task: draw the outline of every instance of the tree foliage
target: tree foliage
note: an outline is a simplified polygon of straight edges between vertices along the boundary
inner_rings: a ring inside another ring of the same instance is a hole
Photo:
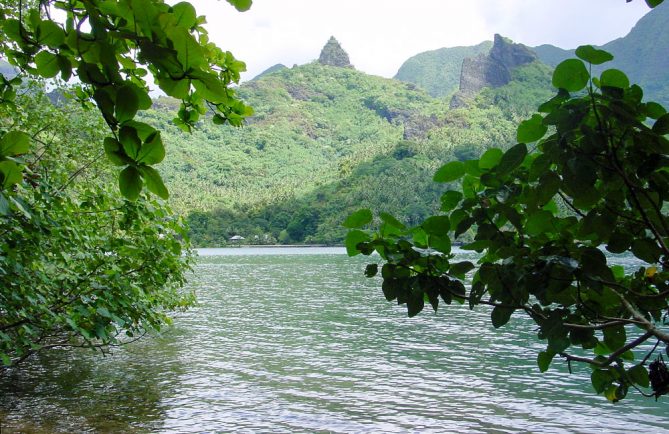
[[[0,357],[5,365],[11,365],[40,350],[57,347],[78,346],[104,349],[160,328],[169,322],[167,311],[186,307],[192,303],[192,295],[180,291],[188,271],[191,256],[185,225],[166,205],[143,194],[132,202],[120,197],[113,187],[114,170],[105,163],[104,154],[89,145],[103,138],[103,124],[95,112],[84,110],[70,104],[55,108],[41,93],[38,84],[23,89],[24,95],[17,97],[15,108],[2,107],[0,118],[4,127],[11,121],[12,131],[22,130],[21,140],[2,141],[3,161],[22,166],[23,178],[19,172],[14,180],[4,179],[6,189],[11,180],[11,191],[0,196],[0,349]],[[7,132],[3,138],[16,133]]]
[[[119,188],[127,199],[136,200],[144,185],[154,194],[166,199],[168,193],[159,174],[152,166],[162,161],[165,153],[159,130],[136,119],[137,112],[151,107],[146,76],[150,75],[163,92],[182,101],[175,123],[189,132],[201,115],[210,110],[214,113],[213,120],[216,124],[228,123],[238,126],[252,111],[236,95],[231,85],[238,82],[245,65],[208,40],[204,16],[198,16],[191,3],[181,2],[171,6],[160,0],[125,0],[119,1],[79,0],[44,0],[33,2],[0,1],[0,26],[3,36],[0,40],[0,51],[13,65],[30,74],[48,79],[59,78],[66,81],[75,76],[81,82],[76,91],[76,97],[82,104],[95,104],[103,116],[111,134],[104,139],[104,150],[111,162],[123,168],[119,176]],[[20,167],[6,163],[0,167],[6,188],[19,182]],[[22,146],[20,130],[3,131],[3,139],[7,146]],[[1,76],[2,93],[11,92],[18,82]],[[250,8],[251,0],[227,0],[239,10]],[[58,12],[66,17],[61,21],[54,18]]]
[[[610,61],[610,54],[586,45],[576,50],[578,59],[568,59],[557,66],[552,80],[559,93],[539,107],[539,112],[518,125],[517,144],[505,152],[491,148],[477,160],[448,162],[433,177],[438,182],[461,180],[461,189],[446,192],[442,197],[442,213],[429,217],[416,227],[406,227],[387,215],[381,215],[381,229],[374,234],[359,229],[370,220],[353,218],[346,245],[351,254],[378,252],[385,261],[381,269],[385,298],[407,305],[409,317],[418,314],[428,302],[436,312],[440,301],[492,306],[491,320],[494,327],[503,327],[516,312],[526,314],[538,329],[538,338],[548,343],[536,360],[541,371],[547,370],[554,357],[591,365],[593,389],[613,402],[624,398],[630,388],[652,388],[651,397],[669,393],[669,384],[661,360],[648,364],[660,349],[669,349],[669,217],[665,214],[669,193],[669,115],[660,104],[642,101],[643,89],[630,83],[623,71],[606,69],[599,77],[590,77],[591,66]],[[474,240],[462,248],[481,253],[478,263],[458,262],[451,248],[451,239],[474,227]],[[638,265],[629,270],[613,264],[605,252],[635,256]],[[376,264],[368,266],[367,275],[374,276],[378,270]],[[558,205],[566,206],[567,212],[560,212]]]

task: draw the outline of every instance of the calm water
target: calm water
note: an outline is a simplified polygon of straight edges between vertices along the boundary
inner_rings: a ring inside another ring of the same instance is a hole
[[[634,396],[614,406],[591,393],[588,368],[580,367],[570,376],[562,362],[555,363],[547,374],[540,374],[533,360],[541,346],[531,333],[521,333],[524,317],[516,318],[500,331],[492,331],[486,308],[471,312],[460,306],[449,306],[435,315],[427,311],[415,319],[406,318],[405,309],[384,301],[378,282],[361,276],[369,258],[348,258],[342,249],[237,249],[202,251],[193,284],[197,289],[199,306],[177,317],[174,326],[163,334],[120,349],[106,357],[79,351],[53,353],[31,361],[22,370],[0,380],[0,410],[1,432],[386,432],[668,432],[667,400],[657,403]]]

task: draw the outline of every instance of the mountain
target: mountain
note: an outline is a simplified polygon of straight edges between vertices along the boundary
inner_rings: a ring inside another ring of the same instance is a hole
[[[398,80],[414,84],[423,88],[433,97],[449,97],[458,90],[461,67],[464,59],[488,53],[492,46],[492,41],[485,41],[475,46],[469,47],[461,47],[443,48],[418,54],[410,58],[402,64],[394,78]]]
[[[598,68],[592,68],[595,73],[607,68],[616,68],[625,72],[633,82],[640,84],[645,90],[647,99],[655,100],[669,107],[669,34],[666,30],[669,26],[669,4],[664,3],[649,11],[626,36],[609,42],[600,47],[614,55],[614,60]],[[434,96],[446,96],[456,90],[462,63],[466,58],[475,58],[480,54],[485,54],[490,48],[490,43],[486,42],[472,47],[443,48],[418,54],[405,61],[395,78],[422,87]],[[554,67],[563,60],[574,56],[574,49],[564,49],[547,44],[534,47],[530,47],[544,64]],[[467,55],[459,56],[467,51]]]
[[[280,63],[272,66],[268,68],[253,78],[252,80],[256,80],[264,76],[283,69],[287,68],[286,66]]]
[[[493,45],[487,54],[481,53],[474,57],[466,58],[462,61],[459,89],[453,96],[450,103],[451,108],[464,107],[485,88],[496,88],[509,84],[512,79],[512,71],[518,67],[529,64],[537,60],[536,54],[523,45],[515,43],[495,33]]]
[[[351,68],[348,61],[334,67],[317,61],[306,65],[282,68],[241,85],[236,90],[256,111],[243,128],[214,125],[204,119],[192,134],[184,135],[171,121],[179,105],[176,100],[159,98],[151,109],[143,112],[143,119],[160,128],[170,157],[162,164],[161,171],[171,192],[171,204],[189,220],[196,245],[222,245],[235,234],[257,243],[285,242],[339,243],[347,231],[340,224],[349,213],[363,206],[392,213],[407,223],[414,223],[439,209],[439,196],[448,186],[432,182],[433,173],[445,162],[475,158],[492,146],[507,147],[515,143],[516,124],[551,94],[547,73],[534,62],[512,69],[510,82],[500,87],[482,89],[467,108],[450,109],[446,100],[433,97],[418,87],[397,80],[368,75]]]

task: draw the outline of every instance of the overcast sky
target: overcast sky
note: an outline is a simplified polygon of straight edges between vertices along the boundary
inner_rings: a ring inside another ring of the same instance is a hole
[[[631,3],[621,0],[302,0],[254,0],[252,9],[240,14],[224,0],[191,0],[199,14],[207,16],[210,38],[221,47],[247,63],[248,72],[242,78],[249,79],[278,62],[288,66],[306,63],[318,58],[321,49],[331,35],[337,38],[349,55],[352,63],[359,71],[391,78],[405,60],[418,53],[443,47],[474,45],[485,40],[492,40],[494,32],[531,46],[548,43],[564,48],[573,48],[582,44],[602,44],[627,34],[634,25],[649,9],[643,0],[635,0]]]

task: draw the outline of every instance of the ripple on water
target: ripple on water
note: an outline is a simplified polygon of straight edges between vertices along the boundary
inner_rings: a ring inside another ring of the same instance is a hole
[[[36,432],[156,431],[173,432],[544,432],[661,432],[669,422],[661,404],[633,398],[614,406],[591,394],[584,368],[569,376],[564,365],[557,362],[547,374],[539,374],[533,361],[542,344],[524,330],[524,317],[513,318],[510,324],[498,331],[491,330],[488,310],[451,306],[408,320],[404,308],[384,301],[377,280],[363,278],[364,262],[338,254],[309,255],[304,253],[280,256],[275,249],[269,254],[200,257],[194,284],[199,300],[199,306],[177,317],[174,327],[159,337],[140,342],[103,359],[87,354],[69,352],[34,361],[25,372],[1,384],[0,415],[13,426],[28,427]]]

